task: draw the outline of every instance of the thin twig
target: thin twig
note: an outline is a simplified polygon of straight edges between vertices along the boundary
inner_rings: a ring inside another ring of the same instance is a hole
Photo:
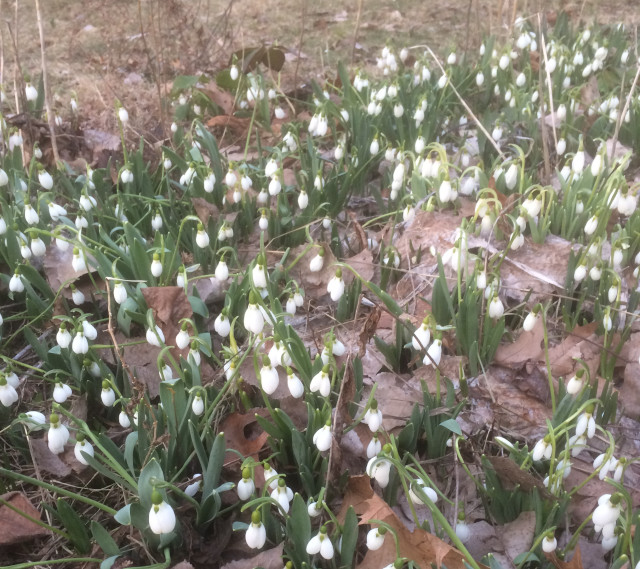
[[[459,93],[455,86],[448,80],[448,85],[453,91],[462,105],[469,114],[476,124],[486,137],[498,153],[500,157],[504,160],[505,156],[491,135],[483,125],[466,102]],[[427,49],[434,60],[440,69],[442,73],[446,75],[446,71],[437,56],[429,46],[425,44],[426,45],[419,45],[413,46],[409,49],[416,49],[420,48]]]
[[[613,138],[613,142],[612,146],[611,157],[614,157],[616,149],[619,133],[622,123],[631,103],[632,96],[639,79],[640,75],[640,65],[639,63],[635,76],[624,105],[622,112],[619,114]]]
[[[41,60],[45,106],[47,114],[51,142],[54,159],[57,166],[59,160],[59,156],[55,131],[55,118],[51,108],[50,93],[48,86],[48,77],[45,53],[45,47],[44,30],[42,21],[42,17],[39,0],[35,0],[35,3],[39,33],[41,50]]]
[[[293,81],[293,88],[297,89],[298,82],[297,82],[303,44],[307,11],[307,0],[301,0],[302,9],[301,16],[301,26],[297,49],[297,57]]]
[[[356,24],[354,34],[351,57],[351,65],[353,65],[355,60],[355,53],[359,31],[360,25],[363,6],[363,0],[358,0],[358,7],[356,19]]]

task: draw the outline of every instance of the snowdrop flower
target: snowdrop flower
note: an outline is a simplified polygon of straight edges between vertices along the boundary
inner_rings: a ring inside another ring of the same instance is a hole
[[[200,394],[201,393],[197,393],[194,398],[192,402],[192,411],[195,416],[201,416],[204,412],[204,402]]]
[[[83,332],[81,331],[77,331],[76,335],[73,340],[72,345],[72,351],[76,354],[84,354],[88,353],[89,349],[88,341]]]
[[[574,272],[574,280],[576,283],[580,283],[586,277],[587,273],[587,269],[586,265],[583,263],[576,267],[576,268]]]
[[[439,338],[435,338],[431,345],[428,349],[426,354],[423,360],[423,365],[429,366],[433,365],[437,366],[440,364],[442,353],[442,340]]]
[[[118,111],[118,117],[120,121],[124,124],[126,124],[127,123],[129,119],[129,115],[127,110],[123,107],[119,106]]]
[[[427,497],[432,503],[436,503],[438,499],[438,495],[425,481],[421,479],[417,479],[412,483],[409,491],[409,495],[411,500],[414,504],[422,504],[427,505],[428,503],[423,500],[415,491],[421,491],[425,493]]]
[[[380,453],[382,449],[382,445],[380,441],[377,433],[374,433],[372,438],[367,447],[366,452],[367,459],[370,459],[376,456]]]
[[[280,339],[278,335],[274,335],[274,342],[269,351],[268,355],[271,365],[275,367],[280,366],[286,367],[291,365],[292,361],[285,344]]]
[[[176,286],[183,288],[185,287],[188,280],[187,273],[186,274],[186,269],[183,264],[178,272],[176,279]]]
[[[217,316],[214,322],[214,329],[218,335],[224,338],[228,336],[230,332],[230,321],[226,314],[225,309]]]
[[[53,393],[53,397],[56,402],[61,404],[65,402],[72,394],[72,390],[68,385],[61,382],[57,382],[54,388]]]
[[[101,400],[105,407],[110,407],[114,405],[116,397],[115,393],[111,386],[111,383],[107,380],[102,381]]]
[[[287,385],[290,393],[292,397],[297,398],[301,398],[304,394],[304,386],[301,380],[293,371],[290,367],[287,367]]]
[[[464,513],[460,512],[458,515],[458,519],[455,530],[457,536],[463,544],[467,542],[470,538],[471,533],[470,529],[465,520]]]
[[[371,155],[375,156],[379,153],[380,149],[379,141],[377,135],[375,135],[371,143],[369,148]]]
[[[0,374],[0,402],[4,407],[9,407],[18,401],[19,397],[15,387],[8,382],[4,374]]]
[[[577,370],[575,374],[570,378],[566,385],[566,389],[568,394],[574,395],[578,393],[582,390],[583,385],[583,381],[585,370],[581,368]]]
[[[317,517],[322,513],[323,509],[322,502],[313,501],[308,503],[307,512],[308,510],[308,515],[312,518]]]
[[[506,185],[509,190],[513,190],[515,187],[518,180],[518,168],[516,164],[511,164],[508,169],[504,176]]]
[[[607,333],[608,332],[611,331],[613,323],[610,311],[610,307],[607,307],[604,312],[603,317],[603,327]]]
[[[163,269],[162,263],[161,263],[159,254],[154,252],[153,258],[150,269],[151,272],[154,277],[158,278],[162,275]]]
[[[596,428],[596,424],[595,420],[593,416],[594,409],[591,404],[579,417],[576,426],[576,431],[575,433],[578,437],[586,433],[587,438],[590,439],[595,435]]]
[[[390,470],[392,465],[391,462],[382,456],[378,455],[370,459],[367,465],[366,470],[367,475],[371,478],[373,478],[377,481],[381,488],[385,488],[389,482]]]
[[[332,439],[332,434],[331,430],[330,421],[326,424],[315,432],[312,439],[318,450],[318,451],[322,452],[327,451],[331,447]]]
[[[191,342],[190,350],[187,356],[188,361],[192,362],[198,368],[201,364],[201,356],[200,352],[198,348],[198,343],[195,341]]]
[[[547,435],[536,443],[532,452],[532,461],[539,461],[543,459],[550,460],[553,452],[553,447],[551,441],[551,437]]]
[[[324,365],[321,371],[316,374],[312,379],[310,383],[310,390],[312,393],[318,391],[324,397],[328,397],[331,391],[331,381],[329,376],[330,366],[328,365]]]
[[[152,229],[155,231],[160,231],[163,225],[163,220],[161,216],[159,211],[156,211],[155,215],[152,217],[151,222]]]
[[[367,424],[372,432],[377,432],[381,426],[383,417],[381,412],[378,406],[378,400],[372,399],[370,408],[366,412],[363,418],[363,423]]]
[[[367,548],[372,551],[375,551],[381,548],[384,543],[385,535],[387,530],[383,527],[378,528],[372,528],[367,534],[366,540]]]
[[[7,173],[1,168],[0,169],[0,187],[2,187],[8,185],[8,181],[9,181]]]
[[[51,190],[53,187],[53,178],[46,170],[42,169],[38,173],[38,180],[41,186],[46,190]]]
[[[327,291],[330,295],[332,300],[336,302],[343,296],[345,289],[345,284],[342,278],[342,269],[338,268],[335,273],[334,277],[329,280],[327,287]]]
[[[36,88],[29,82],[27,82],[25,86],[25,94],[27,101],[32,102],[36,101],[38,97],[38,92]]]
[[[85,193],[84,192],[80,198],[79,203],[82,209],[87,212],[91,211],[93,208],[97,207],[97,203],[96,199],[92,196],[90,196]]]
[[[309,270],[312,272],[318,272],[322,270],[324,263],[324,249],[320,247],[316,256],[311,259],[309,266]]]
[[[20,381],[16,373],[9,368],[5,368],[4,373],[0,372],[0,374],[4,376],[8,384],[15,388],[19,386]]]
[[[197,232],[196,237],[196,243],[198,247],[203,249],[208,247],[210,240],[208,234],[206,233],[202,224],[198,224]]]
[[[455,200],[457,196],[455,191],[452,188],[451,182],[448,180],[443,180],[440,185],[438,192],[438,198],[442,203],[446,203]]]
[[[270,489],[273,490],[278,487],[278,473],[273,469],[269,463],[264,463],[263,468],[264,466],[264,477],[265,483],[268,483]]]
[[[603,494],[598,500],[598,505],[595,509],[592,516],[592,520],[595,526],[601,529],[605,526],[615,524],[622,511],[622,496],[617,493],[613,494]]]
[[[508,54],[504,54],[500,57],[498,65],[500,69],[504,71],[509,65],[510,60]]]
[[[477,87],[482,87],[484,83],[485,79],[483,72],[479,71],[476,75],[475,79]]]
[[[121,304],[126,300],[128,296],[126,288],[121,281],[116,281],[114,286],[113,293],[114,299],[117,304]]]
[[[287,314],[291,315],[295,315],[297,310],[297,306],[293,296],[289,296],[286,303],[285,310]]]
[[[318,534],[311,538],[306,547],[307,554],[312,555],[319,553],[323,558],[328,560],[334,558],[334,550],[333,545],[330,539],[327,535],[327,530],[326,526],[322,526]]]
[[[58,331],[56,335],[56,341],[59,346],[63,349],[68,348],[72,341],[72,337],[66,327],[66,323],[62,322]]]
[[[60,422],[58,415],[55,413],[50,414],[50,427],[48,431],[48,447],[53,454],[60,454],[64,451],[64,447],[68,441],[70,436],[69,432],[66,426]]]
[[[419,328],[417,328],[412,337],[412,345],[415,350],[419,351],[424,349],[428,347],[430,341],[430,337],[429,318],[425,317],[422,323]]]
[[[184,491],[186,495],[192,497],[196,495],[201,488],[202,484],[202,474],[198,473],[193,475],[193,482],[187,486]]]
[[[258,257],[254,266],[252,270],[252,280],[255,287],[259,289],[267,288],[267,281],[268,277],[264,259],[261,253]]]
[[[523,329],[528,332],[532,331],[539,318],[539,310],[536,310],[537,307],[532,310],[532,311],[528,313],[523,323]]]
[[[85,295],[78,289],[72,284],[70,288],[71,288],[72,294],[72,299],[74,303],[74,304],[78,306],[83,304],[85,301]]]
[[[261,521],[260,511],[256,510],[252,514],[251,519],[251,523],[245,535],[246,542],[249,547],[253,549],[260,549],[265,545],[266,539],[266,530]]]
[[[89,340],[95,340],[97,337],[97,331],[95,327],[87,320],[82,320],[82,327],[84,336]]]
[[[131,423],[129,417],[123,409],[119,414],[118,420],[121,427],[125,428],[125,429],[129,428]]]
[[[492,319],[497,320],[503,316],[504,312],[504,308],[503,304],[499,298],[498,295],[494,295],[490,303],[489,308],[489,315]]]
[[[553,553],[557,548],[557,540],[553,534],[545,535],[542,542],[542,548],[545,553]]]
[[[281,183],[279,174],[276,173],[271,179],[268,187],[268,191],[269,195],[273,196],[277,196],[281,192],[282,188],[282,184]]]
[[[264,327],[265,322],[264,317],[257,304],[257,298],[253,290],[249,294],[249,304],[245,312],[243,321],[245,329],[255,334],[260,334]]]
[[[152,532],[157,535],[169,534],[175,529],[176,523],[176,517],[173,508],[163,500],[162,495],[154,488],[151,495],[152,505],[149,514],[149,526]]]
[[[121,171],[120,178],[121,182],[124,184],[133,182],[134,178],[134,176],[131,170],[127,167],[126,167]]]
[[[571,165],[571,169],[575,175],[579,175],[583,172],[585,163],[585,155],[582,149],[582,143],[579,150],[572,159]]]
[[[85,261],[84,256],[77,247],[73,249],[72,263],[72,267],[75,272],[80,272],[86,269],[86,265]]]
[[[493,130],[492,133],[492,138],[493,138],[495,142],[499,142],[503,135],[503,130],[501,126],[496,125]]]
[[[572,457],[577,457],[587,446],[587,438],[584,434],[580,436],[573,435],[573,436],[569,438],[568,445],[571,449],[571,453]]]
[[[36,210],[29,204],[25,204],[24,209],[24,217],[26,221],[29,225],[36,225],[39,221],[39,216]]]
[[[251,472],[250,468],[246,467],[242,471],[242,477],[237,486],[237,492],[238,496],[241,501],[245,501],[249,499],[253,494],[255,490],[255,485],[253,480],[251,476]]]
[[[82,453],[85,453],[92,458],[94,455],[94,449],[92,445],[86,439],[85,434],[80,432],[76,436],[76,443],[74,447],[74,454],[77,461],[86,466],[90,464]]]
[[[279,378],[277,369],[272,366],[268,356],[263,356],[263,364],[260,373],[260,385],[264,392],[269,395],[273,394],[276,390],[279,384]]]
[[[165,343],[165,337],[163,332],[159,326],[155,324],[155,329],[148,328],[146,332],[146,339],[149,344],[153,346],[160,347]]]
[[[205,192],[208,193],[212,193],[214,189],[216,178],[214,173],[210,171],[203,181],[203,187]]]

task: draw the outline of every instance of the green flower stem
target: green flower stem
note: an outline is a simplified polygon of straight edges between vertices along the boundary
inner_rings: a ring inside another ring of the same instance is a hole
[[[371,525],[376,525],[383,528],[392,535],[394,540],[396,552],[396,558],[400,558],[401,556],[400,548],[397,533],[392,526],[381,520],[375,519],[370,519],[366,522]]]
[[[25,475],[20,474],[8,469],[0,467],[0,474],[9,478],[36,485],[57,494],[80,501],[97,508],[113,516],[117,513],[117,511],[101,503],[86,497],[80,494],[75,493],[56,486]]]
[[[181,222],[179,228],[178,234],[171,258],[169,263],[166,267],[170,268],[173,267],[177,253],[178,253],[181,236],[185,225],[189,221],[193,221],[196,223],[201,223],[199,217],[192,215],[187,215]],[[160,278],[162,280],[160,285],[166,285],[169,276],[167,273],[167,279],[162,279],[162,274]],[[163,262],[163,273],[165,266]]]
[[[102,563],[103,559],[84,557],[79,558],[49,559],[40,561],[28,562],[6,566],[2,569],[27,569],[43,565],[61,564],[70,563],[68,564],[85,563],[93,563],[98,564]],[[149,567],[144,569],[150,569]]]
[[[65,532],[49,525],[42,521],[29,515],[18,508],[14,506],[6,500],[0,497],[0,503],[16,513],[17,514],[35,524],[45,529],[63,537],[68,540],[72,538]]]

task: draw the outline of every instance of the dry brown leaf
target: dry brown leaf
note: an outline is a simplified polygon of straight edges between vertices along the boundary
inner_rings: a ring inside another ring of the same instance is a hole
[[[256,419],[256,414],[264,415],[269,413],[264,409],[255,409],[245,414],[237,413],[233,413],[226,417],[221,426],[221,431],[224,432],[225,440],[225,447],[228,449],[233,449],[246,457],[252,456],[257,461],[259,452],[266,443],[268,435],[259,425]],[[226,466],[239,460],[238,454],[228,452],[225,457],[224,465]]]
[[[215,204],[209,202],[203,198],[194,197],[191,200],[195,210],[197,216],[206,228],[210,217],[213,217],[214,219],[218,219],[220,212],[218,208]]]
[[[496,364],[517,369],[527,362],[532,361],[538,361],[543,352],[541,347],[541,343],[544,338],[544,328],[542,318],[538,318],[531,332],[524,331],[520,334],[516,341],[510,344],[501,344],[498,348],[494,360]]]
[[[234,96],[229,91],[222,89],[212,80],[205,88],[198,89],[202,92],[222,110],[224,115],[232,115],[234,108]]]
[[[546,488],[541,480],[535,477],[527,471],[520,468],[517,463],[508,457],[494,456],[488,456],[487,459],[491,464],[502,484],[508,490],[518,487],[526,492],[536,488],[544,498],[552,500],[556,499]]]
[[[344,262],[349,265],[365,280],[371,280],[374,274],[375,268],[373,262],[373,256],[370,249],[364,249],[354,256],[344,260]],[[348,285],[356,277],[349,271],[343,271],[343,278]]]
[[[47,472],[60,479],[64,478],[70,475],[72,471],[71,467],[57,455],[52,453],[49,449],[47,442],[43,439],[32,439],[31,444],[32,458],[39,470]]]
[[[282,542],[274,548],[263,551],[252,557],[244,559],[237,559],[229,562],[221,566],[221,569],[253,569],[257,567],[265,569],[281,569],[283,565],[282,557],[284,544]]]
[[[399,549],[404,557],[413,560],[419,567],[428,567],[434,562],[439,569],[444,564],[449,569],[466,569],[464,558],[463,554],[434,535],[418,528],[412,532],[406,527],[387,503],[372,490],[369,476],[363,475],[350,477],[347,487],[342,507],[337,519],[343,521],[351,505],[360,519],[360,524],[367,524],[371,518],[383,521],[391,526],[397,533]],[[396,551],[394,540],[386,539],[381,549],[374,551],[369,550],[357,569],[377,569],[395,561],[396,557]]]
[[[504,545],[505,552],[512,561],[519,555],[528,551],[533,543],[535,537],[536,521],[536,515],[534,511],[523,511],[514,521],[504,524],[499,532],[498,532]]]
[[[581,554],[579,546],[577,546],[574,554],[571,560],[567,562],[559,559],[554,552],[550,553],[545,553],[546,558],[553,563],[554,566],[558,569],[583,569]]]
[[[9,492],[0,496],[0,546],[10,545],[34,539],[38,537],[50,535],[48,530],[21,515],[6,505],[7,503],[12,507],[30,517],[39,520],[40,518],[40,512],[34,507],[26,496],[19,492]]]
[[[597,356],[599,364],[599,358],[602,347],[602,339],[595,335],[598,324],[596,321],[584,326],[577,326],[564,341],[549,350],[549,358],[554,376],[567,376],[573,372],[576,364],[576,358],[580,358],[589,363]],[[598,371],[593,368],[592,372]]]
[[[375,334],[380,320],[382,311],[380,307],[377,304],[371,311],[367,317],[360,332],[358,337],[359,357],[364,358],[367,351],[367,346],[369,342]]]
[[[218,115],[211,118],[206,122],[207,126],[212,128],[216,127],[228,129],[232,130],[238,136],[242,135],[242,136],[246,135],[251,120],[247,118],[240,118],[230,115]]]

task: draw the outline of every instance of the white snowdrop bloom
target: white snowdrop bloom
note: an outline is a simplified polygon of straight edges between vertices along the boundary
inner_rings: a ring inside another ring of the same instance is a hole
[[[442,354],[442,339],[436,338],[429,347],[427,351],[427,355],[423,359],[423,365],[430,366],[432,365],[439,366]]]
[[[156,212],[154,216],[152,217],[151,222],[152,229],[155,231],[159,231],[161,230],[163,225],[163,221],[162,217],[159,212]]]
[[[158,278],[162,275],[163,269],[162,263],[161,263],[159,254],[154,254],[150,269],[151,273],[154,277]]]
[[[117,304],[122,304],[126,300],[128,296],[126,288],[124,284],[120,281],[116,281],[113,291],[114,299]]]
[[[594,214],[585,224],[584,229],[585,235],[589,236],[593,234],[596,230],[598,226],[598,218],[597,214]]]
[[[535,325],[539,318],[539,313],[536,313],[535,310],[528,313],[523,323],[523,329],[528,332],[532,331]]]
[[[543,539],[542,544],[542,548],[545,553],[553,553],[557,548],[557,540],[554,536],[550,536],[546,535]]]
[[[226,261],[225,263],[224,256],[217,264],[215,269],[214,274],[217,279],[222,282],[226,281],[229,277],[229,271]]]
[[[424,120],[425,116],[425,111],[421,108],[417,108],[414,113],[413,118],[415,122],[417,128]]]
[[[566,120],[567,112],[566,105],[564,104],[560,104],[556,110],[556,116],[558,120],[560,123],[565,121]]]
[[[195,416],[201,416],[204,412],[204,402],[200,394],[198,392],[195,396],[192,402],[192,406],[191,407],[193,412]]]
[[[39,216],[36,210],[29,204],[25,204],[24,209],[24,218],[29,225],[36,225],[39,221]]]
[[[619,494],[603,494],[598,500],[598,505],[595,509],[592,516],[592,520],[595,526],[599,526],[601,528],[608,525],[615,524],[622,511],[622,502]]]
[[[498,65],[501,70],[506,70],[509,65],[510,61],[510,59],[508,55],[504,54],[500,57]]]
[[[256,302],[251,302],[252,297],[250,292],[249,304],[245,312],[243,320],[244,327],[250,332],[256,334],[260,334],[264,328],[265,322],[264,317]]]
[[[327,216],[325,216],[322,221],[322,225],[324,229],[330,229],[332,225],[332,223],[331,219]]]
[[[17,147],[21,147],[23,144],[23,139],[19,132],[17,132],[17,131],[10,135],[9,140],[9,148],[10,152],[14,152],[12,151]],[[23,186],[23,190],[26,189]]]
[[[343,296],[345,289],[345,284],[342,278],[342,270],[338,268],[335,274],[329,281],[327,287],[327,292],[330,294],[332,301],[337,302]]]
[[[333,545],[330,539],[327,535],[326,527],[323,526],[320,530],[318,534],[311,538],[306,547],[307,554],[314,555],[319,553],[325,559],[332,559],[334,556],[334,550]]]
[[[425,140],[423,136],[419,136],[416,140],[414,145],[414,149],[417,155],[418,154],[422,154],[426,146],[426,144]]]
[[[187,496],[193,497],[200,491],[202,484],[202,475],[199,473],[193,475],[194,482],[186,486],[184,491]]]
[[[380,149],[379,141],[377,136],[375,137],[374,137],[370,145],[369,149],[371,154],[375,156],[379,153]]]
[[[176,524],[176,517],[173,508],[163,500],[161,495],[155,488],[152,493],[152,506],[149,512],[148,520],[150,529],[154,534],[159,535],[169,534],[174,531]]]
[[[37,100],[38,96],[38,92],[36,88],[29,82],[27,82],[25,86],[25,94],[27,101],[31,102],[35,102]]]
[[[129,417],[125,411],[124,410],[119,413],[118,421],[121,426],[122,427],[126,429],[130,427],[131,423]]]
[[[214,329],[218,335],[224,338],[228,336],[230,332],[230,328],[231,324],[229,319],[224,312],[221,312],[216,318],[214,322]]]
[[[213,172],[209,172],[209,173],[205,178],[203,182],[203,187],[205,192],[208,193],[212,193],[214,189],[216,180],[215,174]]]
[[[551,458],[553,449],[551,441],[548,435],[538,441],[534,447],[532,453],[532,461],[548,460],[552,459]]]
[[[470,539],[471,533],[469,526],[463,521],[459,520],[456,525],[455,532],[457,536],[463,544],[467,542]]]
[[[590,167],[591,173],[595,178],[602,173],[604,166],[602,156],[601,154],[597,154],[594,159]]]
[[[187,330],[187,325],[188,324],[184,323],[175,338],[175,343],[178,348],[182,350],[189,346],[191,338]]]
[[[566,150],[566,141],[564,138],[560,138],[557,142],[556,149],[558,156],[563,156]]]
[[[637,205],[637,196],[632,194],[632,193],[628,191],[626,195],[622,195],[618,201],[618,211],[621,215],[626,216],[630,216],[636,211]]]
[[[9,383],[4,375],[0,375],[0,403],[5,407],[9,407],[18,401],[19,397],[17,392],[14,386]]]
[[[266,482],[272,491],[278,487],[278,474],[276,470],[268,463],[264,464],[264,476],[265,484]]]
[[[476,75],[475,79],[476,83],[477,86],[481,88],[484,83],[485,79],[484,75],[482,71],[479,71]]]
[[[149,327],[146,332],[146,339],[149,344],[153,346],[160,347],[165,343],[165,337],[163,332],[159,326],[155,324],[155,330]]]
[[[301,398],[304,394],[304,386],[302,382],[298,376],[294,374],[292,368],[287,368],[287,386],[292,397],[297,398]]]
[[[64,448],[70,437],[68,429],[65,425],[61,423],[57,414],[52,413],[50,417],[50,426],[48,432],[48,446],[50,451],[54,454],[60,454],[64,452]]]
[[[295,301],[293,297],[289,296],[286,303],[285,307],[285,311],[290,315],[295,315],[297,310],[297,306]]]
[[[82,320],[82,327],[84,336],[89,340],[94,341],[97,337],[97,331],[95,327],[87,320]]]
[[[603,318],[603,327],[607,333],[608,332],[611,331],[613,324],[611,315],[608,306],[604,313]]]
[[[63,349],[68,348],[72,341],[72,337],[66,327],[66,325],[63,321],[56,335],[56,341],[59,346]]]
[[[274,339],[274,343],[270,349],[268,355],[271,365],[275,367],[280,366],[286,367],[292,364],[291,357],[288,352],[285,343],[280,341],[277,336]]]
[[[428,347],[430,340],[430,330],[428,324],[428,320],[429,319],[425,318],[419,328],[417,328],[412,337],[412,345],[415,350],[419,351],[424,349]]]
[[[267,356],[264,356],[262,363],[262,367],[260,370],[260,385],[262,389],[267,395],[271,395],[277,389],[281,379],[278,376],[278,370],[272,366]]]
[[[36,237],[30,242],[31,251],[35,257],[41,257],[45,255],[46,251],[46,246],[44,242],[40,237]]]
[[[203,225],[199,224],[196,236],[196,243],[199,248],[203,249],[209,246],[210,241],[209,236],[205,231]]]
[[[198,344],[192,343],[191,348],[187,356],[187,360],[193,363],[198,368],[201,364],[201,356],[200,352],[197,347]]]
[[[393,109],[393,113],[395,118],[401,118],[404,114],[404,109],[403,105],[399,102],[397,102],[396,104],[395,102]]]
[[[431,502],[435,504],[438,499],[438,495],[424,480],[420,479],[415,479],[412,483],[409,490],[409,496],[411,500],[414,504],[421,504],[425,505],[429,502],[425,502],[417,493],[421,490],[425,493],[427,497]]]
[[[260,255],[252,270],[252,280],[255,287],[259,289],[263,289],[267,287],[268,281],[268,277],[265,264],[264,263]]]
[[[328,397],[331,391],[331,380],[329,374],[329,366],[325,365],[320,372],[317,373],[312,379],[310,383],[310,390],[312,393],[318,391],[324,397]]]
[[[382,413],[377,406],[377,401],[373,400],[371,408],[367,409],[363,419],[363,423],[367,424],[369,428],[372,432],[377,432],[381,427],[383,418]]]
[[[28,260],[32,257],[33,254],[31,250],[27,244],[23,241],[21,241],[20,252],[23,259]]]
[[[118,116],[119,120],[123,123],[127,123],[129,119],[129,115],[127,110],[123,107],[119,107],[118,110]]]
[[[112,388],[110,382],[106,380],[102,381],[101,400],[105,407],[110,407],[114,405],[116,398],[115,392]]]
[[[585,163],[585,155],[583,150],[579,150],[574,156],[571,163],[571,168],[573,172],[577,175],[579,175],[583,172]]]
[[[547,60],[546,67],[549,74],[553,74],[557,66],[557,61],[555,57],[552,57]]]
[[[92,196],[83,193],[79,201],[80,206],[84,211],[88,212],[97,207],[97,200]]]
[[[493,130],[492,133],[492,138],[493,138],[495,142],[499,142],[502,137],[503,133],[503,129],[499,126],[496,125]]]
[[[319,452],[327,451],[331,447],[332,439],[332,434],[330,425],[325,425],[314,433],[313,438],[313,444],[315,444]]]
[[[518,181],[518,168],[516,164],[511,164],[508,169],[504,176],[506,186],[510,190],[514,189]]]
[[[237,486],[237,492],[238,496],[241,501],[245,501],[249,499],[253,494],[255,490],[255,485],[253,480],[251,477],[251,472],[249,468],[244,468],[242,472],[242,477]]]
[[[47,421],[45,416],[41,412],[35,411],[29,411],[25,413],[25,417],[26,415],[25,421],[30,432],[37,427],[45,425]]]
[[[18,387],[20,382],[19,378],[15,372],[9,369],[5,368],[4,373],[4,377],[9,385],[10,385],[15,388],[17,388]]]
[[[249,547],[253,549],[260,549],[266,544],[266,531],[265,527],[262,523],[260,514],[257,510],[252,513],[252,521],[245,535],[246,542]]]
[[[133,182],[134,178],[133,174],[129,168],[125,168],[121,171],[120,178],[121,182],[124,184]]]
[[[94,449],[92,445],[88,441],[84,439],[84,435],[80,433],[77,436],[77,441],[74,447],[74,454],[77,461],[86,466],[90,464],[82,453],[86,453],[88,456],[93,457],[94,455]],[[80,438],[82,435],[82,439]]]
[[[373,478],[377,481],[381,488],[384,488],[388,485],[389,481],[390,472],[392,464],[390,461],[383,457],[383,458],[375,456],[367,462],[366,472],[369,477]]]
[[[514,251],[520,248],[524,245],[525,240],[524,239],[524,235],[523,235],[518,231],[511,241],[511,249]]]
[[[1,167],[0,169],[0,187],[2,187],[8,185],[8,181],[9,181],[7,173]]]
[[[576,283],[580,283],[586,277],[587,273],[587,268],[585,264],[584,263],[577,266],[574,272],[574,280]]]
[[[447,75],[446,74],[442,74],[437,83],[437,87],[440,89],[442,89],[447,85],[448,79]]]
[[[84,354],[88,353],[89,349],[88,341],[82,331],[78,331],[72,342],[72,351],[77,354]]]
[[[455,200],[454,195],[455,192],[453,191],[451,183],[449,180],[443,180],[440,185],[438,192],[438,197],[441,202],[444,203]]]
[[[500,299],[497,295],[494,295],[490,303],[489,308],[489,315],[492,319],[496,320],[502,317],[504,313],[504,306]]]
[[[366,542],[367,548],[372,551],[375,551],[381,548],[384,543],[385,536],[386,530],[383,528],[373,528],[367,533]]]
[[[53,187],[53,177],[45,170],[43,169],[38,172],[38,180],[41,186],[46,190],[51,190]]]
[[[595,435],[596,429],[596,424],[595,420],[593,416],[593,408],[589,407],[578,418],[576,426],[576,431],[575,433],[578,437],[586,433],[587,438],[590,439]]]
[[[574,395],[578,393],[582,390],[583,384],[584,370],[580,369],[570,378],[566,385],[566,389],[568,394]]]
[[[376,456],[380,453],[382,449],[382,445],[376,432],[374,434],[367,447],[366,452],[367,459],[370,459]]]
[[[282,185],[278,174],[275,174],[272,178],[268,186],[268,193],[272,196],[276,196],[280,193],[282,189]]]
[[[62,404],[72,395],[72,391],[70,387],[66,384],[61,382],[57,382],[54,388],[53,393],[53,397],[56,402]]]

